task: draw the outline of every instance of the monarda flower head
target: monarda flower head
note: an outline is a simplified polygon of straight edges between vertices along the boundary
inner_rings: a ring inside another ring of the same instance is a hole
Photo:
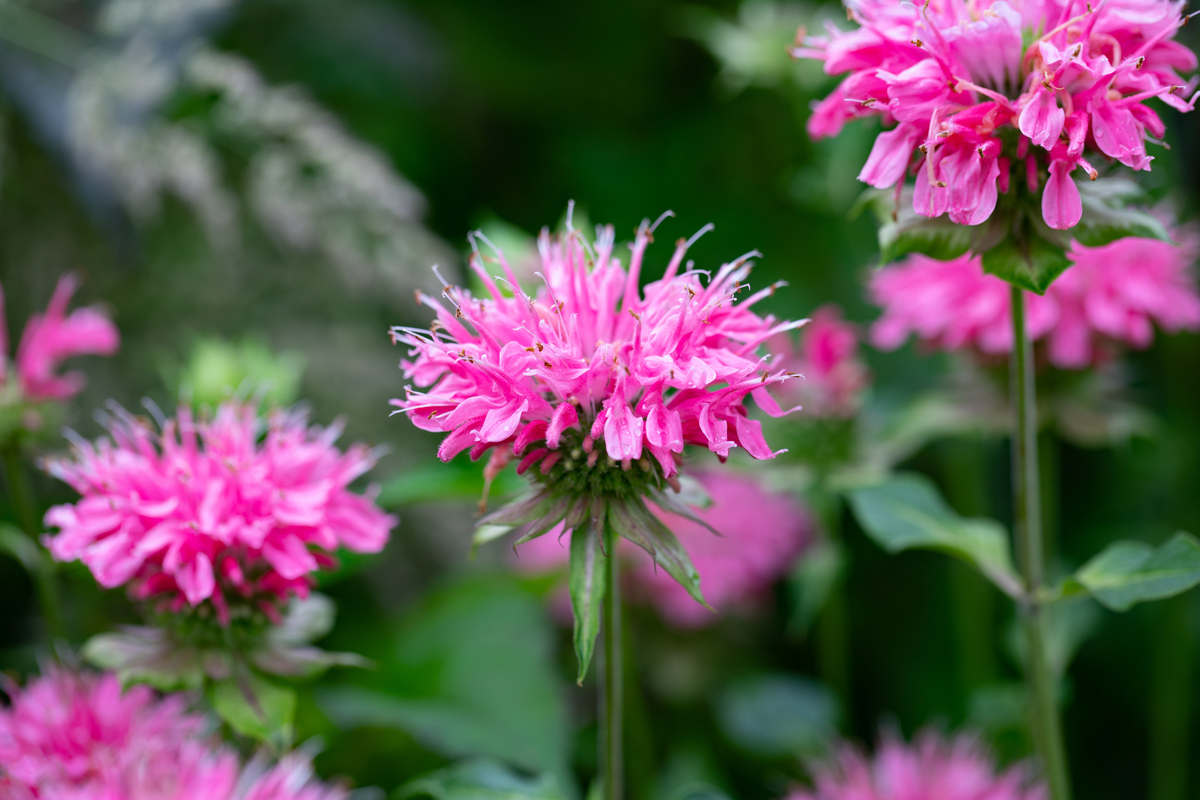
[[[7,800],[344,800],[347,792],[315,782],[308,759],[299,753],[288,754],[274,765],[257,758],[242,768],[236,752],[216,739],[205,716],[187,711],[184,695],[160,697],[144,685],[123,689],[117,676],[55,669],[21,687],[8,683],[9,706],[0,709],[0,796]]]
[[[1018,766],[1002,772],[997,770],[989,754],[974,738],[963,736],[951,739],[934,732],[926,732],[909,745],[894,737],[885,737],[873,759],[850,746],[844,746],[832,760],[814,770],[814,789],[793,792],[786,800],[945,800],[1047,800],[1048,794],[1044,786],[1032,778],[1027,770]]]
[[[878,136],[859,179],[879,189],[895,186],[914,173],[913,210],[929,218],[945,214],[956,223],[976,226],[991,217],[1000,196],[1021,185],[1040,200],[1041,214],[1049,228],[1064,230],[1079,224],[1083,208],[1076,176],[1097,177],[1099,156],[1138,170],[1148,170],[1152,159],[1144,145],[1165,135],[1164,122],[1147,102],[1154,98],[1182,112],[1193,109],[1195,81],[1180,76],[1197,68],[1196,55],[1173,38],[1184,22],[1183,3],[1166,0],[1010,0],[902,2],[895,0],[851,0],[846,4],[855,27],[847,32],[831,26],[827,35],[807,38],[794,54],[823,60],[827,74],[846,76],[836,90],[816,107],[808,125],[812,136],[832,136],[855,117],[879,116],[889,128]]]
[[[1200,330],[1200,296],[1195,287],[1191,268],[1200,245],[1193,231],[1180,231],[1180,245],[1140,238],[1125,238],[1097,248],[1073,244],[1068,254],[1072,264],[1043,296],[1031,295],[1027,298],[1026,328],[1041,357],[1057,368],[1078,370],[1109,360],[1120,347],[1144,348],[1151,343],[1155,324],[1167,331]],[[881,269],[871,277],[870,293],[883,312],[870,333],[874,345],[889,350],[899,346],[911,335],[936,349],[970,351],[984,357],[1007,357],[1012,348],[1009,286],[999,278],[984,273],[979,257],[965,256],[945,262],[914,254],[904,262]]]
[[[647,499],[672,512],[689,513],[671,494],[685,444],[705,446],[723,460],[737,447],[762,460],[776,456],[745,406],[749,396],[769,415],[783,414],[767,390],[793,376],[761,351],[771,336],[800,325],[758,315],[752,307],[776,289],[771,286],[738,302],[754,253],[744,255],[710,275],[683,262],[691,241],[679,240],[662,276],[641,288],[642,263],[656,226],[644,221],[638,228],[626,267],[616,255],[613,228],[598,228],[594,243],[569,226],[565,236],[539,236],[542,286],[531,295],[524,291],[501,253],[495,252],[503,276],[493,277],[477,251],[470,264],[489,294],[480,298],[459,287],[445,286],[445,303],[423,295],[418,298],[434,309],[437,319],[430,330],[395,328],[392,340],[410,347],[404,370],[413,385],[393,404],[421,429],[446,433],[437,454],[445,461],[466,450],[476,459],[490,450],[493,471],[514,457],[537,486],[531,496],[485,518],[482,523],[515,527],[519,543],[540,536],[561,523],[572,533],[572,573],[585,559],[594,566],[607,530],[621,535],[650,552],[661,566],[700,600],[697,572],[673,535],[644,505]]]
[[[813,539],[813,522],[807,510],[788,494],[770,490],[751,475],[713,469],[689,471],[709,497],[712,504],[695,512],[698,521],[657,512],[656,516],[673,531],[692,558],[704,586],[705,599],[718,614],[755,606],[768,593],[771,585],[785,574]],[[654,608],[667,623],[680,628],[700,628],[719,618],[698,602],[639,549],[630,544],[624,547],[631,593]],[[515,548],[514,563],[523,570],[540,571],[557,569],[567,564],[568,543],[557,535],[561,529]],[[714,528],[724,535],[713,536]]]
[[[827,418],[843,418],[853,416],[861,404],[862,394],[869,382],[869,373],[859,357],[859,334],[854,325],[844,319],[840,308],[835,305],[826,305],[815,310],[808,325],[801,332],[798,344],[794,346],[790,340],[778,342],[777,351],[787,354],[783,363],[802,375],[800,379],[788,385],[785,395],[789,400],[794,397],[802,403],[806,415]]]
[[[376,507],[372,498],[351,492],[349,485],[373,466],[375,454],[359,444],[342,451],[335,444],[340,428],[310,427],[302,411],[274,411],[262,419],[253,407],[230,402],[220,406],[211,418],[195,419],[186,407],[158,426],[118,408],[107,419],[109,437],[90,443],[76,438],[71,455],[46,461],[45,469],[81,494],[77,502],[50,508],[45,523],[59,530],[45,540],[53,557],[59,561],[81,560],[104,587],[128,586],[135,599],[161,598],[167,612],[198,610],[227,624],[235,613],[240,619],[259,611],[274,620],[291,596],[306,596],[319,569],[333,564],[332,552],[341,547],[360,552],[377,552],[383,547],[395,520]]]

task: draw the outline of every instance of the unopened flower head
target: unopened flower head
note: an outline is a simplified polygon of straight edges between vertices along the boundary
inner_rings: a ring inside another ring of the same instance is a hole
[[[89,354],[110,355],[116,351],[120,340],[117,329],[103,312],[95,308],[83,308],[67,313],[67,306],[79,283],[73,275],[66,275],[59,280],[46,311],[31,317],[27,322],[17,348],[14,375],[7,359],[7,331],[3,311],[3,295],[0,291],[0,385],[6,385],[14,377],[22,399],[37,401],[66,399],[79,392],[84,384],[83,376],[76,372],[58,375],[58,369],[64,360],[73,356]]]
[[[1155,325],[1166,331],[1200,330],[1200,301],[1192,271],[1200,241],[1193,231],[1177,231],[1178,244],[1139,238],[1125,238],[1100,247],[1072,246],[1068,254],[1073,263],[1042,296],[1029,294],[1026,299],[1026,329],[1041,358],[1062,369],[1083,369],[1110,359],[1121,347],[1143,348],[1152,343]],[[884,312],[871,330],[872,343],[887,350],[897,347],[911,334],[932,347],[947,350],[969,350],[986,357],[1006,357],[1012,350],[1009,284],[983,272],[979,257],[965,256],[945,262],[918,255],[878,271],[870,281],[871,296]]]
[[[332,553],[341,546],[359,552],[378,552],[384,545],[395,520],[378,509],[371,498],[350,491],[349,485],[372,467],[376,454],[359,444],[342,451],[335,444],[340,428],[310,427],[302,411],[276,411],[261,419],[252,406],[229,403],[220,406],[211,418],[195,419],[187,408],[156,426],[119,408],[107,418],[109,436],[92,443],[76,439],[71,455],[47,461],[46,469],[81,494],[79,501],[49,509],[45,523],[58,529],[46,542],[54,559],[83,561],[105,588],[127,585],[136,598],[162,597],[170,612],[205,607],[226,625],[231,613],[258,610],[275,619],[282,604],[293,595],[306,596],[317,570],[333,563]]]
[[[790,400],[794,397],[803,405],[805,416],[842,418],[854,415],[860,406],[863,392],[869,382],[869,373],[858,356],[859,334],[854,325],[846,321],[837,305],[827,305],[814,310],[810,323],[801,330],[798,346],[788,341],[778,343],[777,350],[786,353],[784,364],[802,377],[788,385],[785,396]]]
[[[788,494],[768,489],[758,480],[746,474],[709,469],[689,473],[707,493],[712,505],[696,510],[694,520],[657,511],[658,518],[671,529],[692,558],[704,586],[705,598],[717,614],[755,606],[809,545],[813,535],[813,522],[807,510]],[[655,608],[666,622],[681,628],[698,628],[715,622],[719,617],[698,602],[639,549],[623,541],[623,554],[632,594]],[[560,527],[539,538],[515,547],[513,563],[520,569],[535,572],[557,570],[567,566],[568,543]],[[557,615],[570,619],[569,600],[558,594],[551,601]]]
[[[448,305],[426,296],[419,298],[438,315],[431,330],[393,329],[393,340],[409,345],[411,360],[404,362],[405,375],[415,384],[394,404],[422,429],[447,433],[437,453],[445,461],[468,449],[473,458],[495,448],[499,459],[519,458],[518,471],[531,473],[564,493],[591,494],[621,493],[644,478],[671,481],[686,443],[705,446],[722,458],[739,446],[759,460],[776,456],[763,437],[760,423],[747,414],[748,395],[768,414],[782,414],[767,390],[792,377],[759,351],[771,336],[798,325],[758,315],[752,307],[777,287],[769,287],[738,302],[754,252],[729,263],[710,276],[683,262],[690,242],[680,239],[662,277],[640,288],[643,259],[656,227],[644,222],[637,231],[627,269],[615,255],[613,228],[599,228],[594,244],[572,229],[556,238],[544,230],[539,239],[543,286],[531,295],[523,290],[500,252],[495,254],[503,274],[494,278],[478,251],[471,263],[490,295],[479,299],[462,288],[447,286],[443,294]]]
[[[1022,184],[1040,198],[1042,214],[1048,227],[1067,230],[1081,221],[1082,203],[1076,177],[1097,177],[1100,156],[1142,171],[1151,167],[1145,144],[1164,136],[1164,122],[1147,101],[1155,98],[1179,112],[1193,109],[1195,81],[1180,76],[1197,68],[1196,54],[1173,38],[1185,20],[1182,3],[1169,0],[984,0],[972,3],[944,0],[910,3],[893,0],[848,0],[849,17],[857,26],[847,32],[831,26],[826,35],[805,39],[794,55],[823,59],[827,74],[847,76],[833,93],[817,105],[808,125],[812,136],[834,136],[850,118],[878,115],[889,128],[879,135],[859,178],[877,188],[893,187],[915,173],[914,211],[933,218],[946,213],[956,224],[977,225],[991,217],[999,196]]]
[[[1047,800],[1048,794],[1044,786],[1031,778],[1027,770],[1018,766],[1002,772],[997,770],[990,755],[974,738],[963,736],[951,739],[933,732],[926,732],[909,745],[892,736],[885,737],[873,758],[850,746],[844,746],[833,759],[815,770],[813,789],[795,791],[787,800],[956,800]]]
[[[274,766],[256,758],[243,768],[235,751],[219,742],[205,716],[189,712],[182,694],[159,697],[145,685],[123,689],[117,677],[55,668],[24,686],[6,685],[10,705],[0,709],[0,789],[5,800],[344,800],[347,792],[315,782],[307,756],[297,753],[287,754]]]

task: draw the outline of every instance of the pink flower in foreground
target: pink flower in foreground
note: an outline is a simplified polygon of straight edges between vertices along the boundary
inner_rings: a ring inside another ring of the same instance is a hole
[[[1042,296],[1026,296],[1026,331],[1052,365],[1066,369],[1082,369],[1107,359],[1117,344],[1141,349],[1151,344],[1155,324],[1167,331],[1200,330],[1200,300],[1190,271],[1198,250],[1196,237],[1188,235],[1181,245],[1130,237],[1096,248],[1073,244],[1068,254],[1073,263]],[[870,334],[874,345],[887,349],[898,347],[910,334],[940,350],[970,349],[986,356],[1006,356],[1011,352],[1010,285],[984,272],[978,257],[966,256],[945,262],[914,255],[902,263],[879,270],[870,281],[871,298],[884,309]]]
[[[847,32],[831,26],[826,35],[807,39],[794,55],[822,59],[827,74],[847,76],[833,93],[817,105],[807,127],[813,136],[833,136],[852,118],[878,115],[889,128],[880,134],[858,178],[877,188],[893,187],[915,173],[914,210],[928,217],[947,214],[956,224],[977,225],[990,218],[1000,194],[1023,182],[1031,194],[1040,193],[1043,218],[1052,229],[1069,229],[1081,221],[1082,203],[1073,173],[1077,168],[1093,179],[1098,171],[1088,159],[1094,153],[1140,171],[1150,169],[1145,143],[1163,137],[1166,125],[1146,101],[1154,97],[1182,112],[1193,109],[1195,81],[1179,77],[1197,67],[1196,55],[1173,38],[1183,23],[1183,3],[1166,0],[1109,0],[1097,4],[1078,0],[985,0],[973,3],[944,0],[907,4],[892,0],[852,0],[846,4],[857,27]]]
[[[814,789],[795,791],[787,800],[1046,800],[1048,793],[1042,784],[1031,779],[1027,771],[1018,767],[998,774],[990,756],[976,740],[966,737],[947,739],[935,733],[924,733],[910,745],[889,736],[884,739],[873,759],[851,747],[846,747],[829,763],[816,770]]]
[[[115,675],[74,674],[57,668],[23,688],[6,686],[11,705],[0,710],[0,769],[17,788],[17,796],[45,800],[212,800],[230,797],[237,777],[237,758],[216,748],[204,717],[187,713],[182,696],[159,699],[147,687],[134,687],[123,691]]]
[[[94,308],[77,309],[67,315],[67,306],[79,283],[74,276],[68,275],[60,279],[45,313],[32,316],[27,323],[18,346],[16,361],[16,377],[23,395],[30,400],[64,399],[78,393],[84,384],[83,376],[76,372],[60,375],[56,373],[62,361],[73,356],[87,354],[112,355],[120,343],[117,329],[103,312]],[[3,311],[3,296],[0,292],[0,384],[7,382],[9,368],[5,355],[7,348],[7,334]]]
[[[315,783],[308,760],[296,754],[286,756],[272,768],[256,760],[242,770],[235,752],[211,735],[206,717],[186,712],[183,696],[173,694],[160,699],[148,687],[138,686],[123,690],[114,674],[73,673],[56,668],[24,687],[6,686],[11,705],[0,709],[0,794],[5,800],[344,800],[346,792]]]
[[[673,475],[685,444],[701,444],[723,458],[736,446],[761,460],[775,455],[762,436],[760,423],[748,417],[745,401],[751,395],[767,414],[782,414],[766,390],[790,377],[757,351],[773,334],[797,326],[757,315],[751,306],[775,290],[773,286],[736,303],[750,269],[750,253],[720,268],[706,283],[704,273],[683,264],[689,242],[680,239],[663,276],[640,289],[643,256],[652,239],[653,226],[643,222],[632,245],[628,270],[614,254],[613,228],[600,228],[593,244],[573,229],[560,238],[543,231],[538,241],[544,285],[532,295],[525,294],[501,253],[496,253],[505,277],[493,279],[477,254],[470,263],[490,295],[479,299],[463,288],[447,286],[443,294],[450,307],[424,294],[418,298],[437,313],[432,330],[393,328],[393,340],[408,345],[412,359],[402,365],[412,384],[405,398],[391,401],[421,429],[447,433],[437,453],[445,461],[468,449],[474,459],[493,447],[520,458],[519,473],[537,464],[545,474],[572,448],[581,447],[591,468],[602,454],[627,467],[647,454],[654,457],[666,478]]]
[[[94,443],[75,441],[72,456],[48,461],[45,469],[80,492],[81,500],[49,509],[45,523],[60,530],[45,542],[56,560],[82,560],[105,588],[128,584],[135,597],[165,596],[172,611],[209,602],[223,624],[228,621],[230,606],[257,607],[274,619],[279,605],[293,595],[306,596],[316,570],[333,562],[331,553],[341,546],[359,552],[379,552],[396,520],[378,509],[370,498],[350,492],[348,486],[374,464],[374,453],[358,444],[342,452],[334,445],[340,429],[309,427],[303,413],[277,411],[260,420],[253,407],[229,403],[220,406],[212,419],[196,421],[185,407],[157,433],[149,423],[120,410],[109,420],[109,437]]]
[[[802,403],[807,414],[818,417],[850,417],[859,409],[861,394],[869,382],[869,375],[864,364],[858,358],[858,333],[855,327],[843,319],[840,308],[834,305],[826,305],[813,312],[810,323],[800,332],[799,347],[794,347],[789,338],[777,348],[780,352],[793,351],[791,357],[785,357],[785,365],[802,375],[800,379],[790,384],[788,391],[789,400],[793,396]]]
[[[788,494],[767,490],[757,479],[741,474],[707,470],[693,473],[713,501],[709,507],[697,510],[696,516],[710,527],[676,515],[656,514],[668,526],[691,556],[702,581],[706,599],[718,613],[756,603],[777,579],[784,575],[811,540],[814,529],[808,512]],[[690,594],[638,549],[624,542],[631,593],[651,603],[669,623],[687,629],[712,623],[717,617],[694,600]],[[567,564],[568,542],[559,529],[517,547],[514,563],[522,569],[537,571],[561,568]],[[570,618],[564,597],[551,601]]]

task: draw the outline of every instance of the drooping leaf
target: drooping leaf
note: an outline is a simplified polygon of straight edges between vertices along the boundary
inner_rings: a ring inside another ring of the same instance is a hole
[[[377,646],[363,648],[375,664],[375,669],[343,674],[344,684],[317,690],[317,702],[328,717],[341,728],[378,727],[407,731],[427,747],[450,757],[488,756],[525,770],[557,776],[567,786],[569,733],[565,703],[565,689],[553,653],[553,632],[541,601],[521,588],[520,581],[510,574],[471,576],[438,589],[400,619],[369,627]]]
[[[717,699],[716,714],[723,734],[743,751],[764,758],[799,757],[819,752],[836,735],[838,715],[837,700],[829,689],[811,681],[791,675],[765,674],[741,679],[724,690]]]
[[[1105,178],[1081,183],[1080,192],[1083,208],[1083,215],[1079,224],[1069,232],[1081,244],[1089,246],[1100,246],[1122,238],[1132,236],[1170,241],[1170,235],[1162,223],[1151,214],[1130,204],[1142,198],[1143,194],[1135,182],[1121,178]]]
[[[214,712],[237,733],[271,745],[277,748],[289,746],[292,738],[296,701],[295,691],[288,687],[271,682],[252,672],[241,670],[230,678],[212,685],[208,693]]]
[[[1137,603],[1166,598],[1184,592],[1200,583],[1200,542],[1190,534],[1180,532],[1158,547],[1135,541],[1122,541],[1112,544],[1082,567],[1059,588],[1062,597],[1087,592],[1099,602],[1113,611],[1125,611]]]
[[[0,552],[10,555],[21,564],[28,573],[35,574],[46,572],[52,568],[52,564],[42,549],[30,537],[17,527],[6,523],[0,523]]]
[[[124,626],[115,631],[94,636],[86,642],[82,650],[82,657],[92,665],[115,673],[124,684],[144,683],[162,691],[202,688],[207,676],[213,674],[221,679],[227,678],[232,670],[228,656],[224,654],[206,654],[193,648],[179,645],[163,628],[135,626]]]
[[[568,581],[574,620],[574,644],[577,660],[577,681],[581,685],[588,672],[601,622],[602,605],[606,587],[605,574],[607,558],[616,557],[615,553],[604,554],[603,545],[606,511],[603,503],[595,502],[592,507],[588,520],[571,533]]]
[[[501,763],[487,759],[477,759],[453,765],[416,779],[398,789],[393,795],[393,800],[567,800],[567,795],[562,792],[550,776],[528,776],[520,775]]]
[[[822,539],[802,555],[788,575],[787,584],[791,598],[791,612],[788,624],[789,631],[798,636],[805,636],[820,613],[833,590],[841,580],[845,566],[845,555],[840,544],[830,539]]]
[[[890,477],[879,483],[850,490],[849,497],[856,517],[868,535],[891,553],[911,549],[927,549],[947,553],[971,563],[1003,591],[1015,597],[1022,593],[1022,584],[1013,567],[1007,537],[1003,528],[993,520],[961,518],[946,504],[930,480],[918,475],[901,473]]]
[[[1022,234],[1008,236],[982,253],[983,270],[1023,289],[1042,295],[1051,284],[1070,264],[1066,254],[1066,243],[1038,220],[1025,226]]]
[[[686,550],[672,531],[638,499],[624,503],[615,503],[610,507],[611,523],[619,535],[639,546],[651,555],[657,565],[661,567],[699,603],[707,607],[700,589],[700,577]]]
[[[946,217],[931,218],[923,216],[913,210],[911,190],[905,189],[898,198],[891,192],[880,194],[875,206],[880,215],[881,223],[878,235],[881,254],[880,261],[885,265],[913,253],[919,253],[941,260],[949,260],[964,254],[971,246],[975,231],[970,227],[953,223]]]

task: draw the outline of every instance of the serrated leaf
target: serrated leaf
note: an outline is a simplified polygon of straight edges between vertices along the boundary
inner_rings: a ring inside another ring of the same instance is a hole
[[[700,577],[686,550],[672,531],[647,508],[640,499],[624,503],[615,503],[610,506],[610,523],[619,535],[645,550],[662,569],[685,589],[700,604],[708,607],[700,589]]]
[[[272,683],[253,673],[241,672],[230,679],[214,684],[208,692],[214,712],[237,733],[277,747],[285,747],[291,743],[296,702],[296,694],[291,688]]]
[[[598,501],[593,506],[587,521],[574,529],[571,535],[568,580],[574,620],[574,646],[578,662],[577,681],[581,685],[588,672],[600,626],[602,607],[605,590],[605,571],[608,557],[617,557],[615,553],[604,554],[602,545],[607,513],[603,503]]]
[[[1064,596],[1087,592],[1099,602],[1114,611],[1125,611],[1137,603],[1170,597],[1188,590],[1200,583],[1200,542],[1190,534],[1180,532],[1157,548],[1142,542],[1123,541],[1112,544],[1082,567],[1060,587],[1059,593]]]
[[[535,777],[519,775],[501,763],[484,758],[456,764],[418,778],[399,788],[393,795],[393,800],[567,800],[550,776]]]
[[[796,757],[818,752],[836,735],[838,714],[837,700],[829,689],[806,679],[788,675],[767,674],[741,679],[721,692],[717,700],[717,720],[725,736],[742,750],[762,758]]]
[[[993,520],[961,518],[946,504],[930,481],[916,474],[897,474],[880,483],[851,490],[849,496],[856,518],[870,537],[891,553],[911,549],[925,549],[943,552],[959,558],[975,566],[1001,590],[1013,597],[1022,595],[1022,584],[1013,567],[1005,529]]]
[[[931,218],[923,216],[913,210],[911,189],[905,189],[896,201],[891,191],[881,195],[875,206],[881,217],[881,224],[878,235],[881,254],[880,260],[884,265],[913,253],[919,253],[941,260],[949,260],[964,254],[971,246],[975,233],[972,228],[954,223],[945,217]]]

